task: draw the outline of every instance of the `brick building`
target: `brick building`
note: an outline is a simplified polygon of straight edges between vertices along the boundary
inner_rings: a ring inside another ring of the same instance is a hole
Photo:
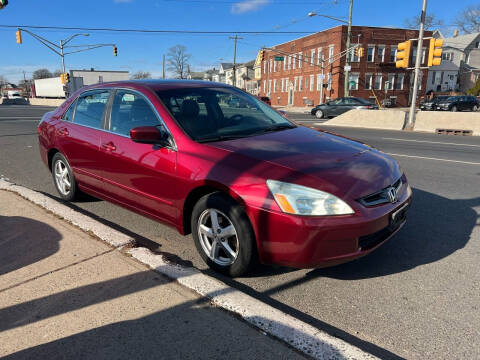
[[[272,47],[265,51],[263,60],[260,65],[260,73],[260,92],[262,96],[270,96],[273,105],[285,105],[302,106],[315,104],[344,96],[344,69],[347,32],[347,26],[342,25]],[[418,31],[414,30],[359,26],[352,26],[351,45],[359,43],[364,49],[364,55],[360,58],[356,57],[353,51],[350,56],[350,96],[374,99],[374,92],[380,102],[387,99],[397,106],[407,106],[409,102],[410,84],[413,79],[413,71],[395,68],[397,44],[408,39],[418,38]],[[418,97],[424,96],[427,78],[427,70],[422,70],[423,76]],[[428,39],[423,43],[422,66],[426,66],[428,51]],[[416,53],[416,41],[411,53],[413,60]],[[432,32],[426,31],[424,37],[430,37]],[[282,56],[284,61],[277,60]],[[319,100],[322,93],[323,101]]]

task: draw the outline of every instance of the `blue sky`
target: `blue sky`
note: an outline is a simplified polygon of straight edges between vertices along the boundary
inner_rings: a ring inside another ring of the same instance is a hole
[[[85,0],[81,1],[53,0],[49,1],[27,0],[10,0],[9,6],[0,11],[0,25],[30,25],[96,27],[175,30],[230,31],[301,31],[315,32],[338,25],[335,21],[319,17],[307,17],[308,13],[313,10],[323,14],[346,18],[348,11],[348,0],[184,0]],[[167,53],[169,48],[177,44],[184,44],[191,54],[192,70],[202,70],[209,67],[218,67],[219,62],[231,62],[233,55],[233,41],[228,39],[229,35],[130,34],[92,31],[89,38],[79,37],[72,41],[72,45],[91,43],[117,43],[118,57],[112,56],[112,48],[108,47],[66,56],[66,69],[80,69],[127,70],[132,73],[141,70],[151,72],[154,77],[160,77],[162,56]],[[52,71],[61,67],[60,58],[27,34],[23,34],[23,44],[18,45],[15,40],[15,29],[0,28],[0,73],[13,83],[24,77],[21,71],[26,71],[28,78],[36,68],[47,67]],[[403,26],[404,19],[420,13],[422,0],[397,1],[385,0],[354,0],[353,25],[388,26]],[[262,45],[270,46],[302,36],[298,34],[273,34],[269,35],[240,35],[245,38],[238,41],[237,62],[253,60]],[[448,0],[430,0],[427,13],[433,13],[449,25],[460,9],[479,2],[472,0],[463,0],[454,6]],[[74,33],[70,31],[32,30],[40,35],[56,43]]]

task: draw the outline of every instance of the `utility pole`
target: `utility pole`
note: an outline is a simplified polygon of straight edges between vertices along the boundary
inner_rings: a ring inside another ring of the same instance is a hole
[[[234,47],[233,66],[233,86],[236,86],[236,56],[237,40],[239,39],[243,39],[242,37],[238,37],[236,34],[234,37],[230,36],[229,39],[233,39],[234,41]]]
[[[162,78],[165,79],[165,55],[163,55],[162,66]]]
[[[418,89],[418,83],[420,75],[420,67],[421,63],[423,42],[424,28],[425,18],[426,16],[427,0],[423,0],[422,10],[420,20],[419,38],[418,39],[417,50],[414,74],[414,81],[412,99],[410,107],[408,121],[405,129],[413,129],[415,124],[415,117],[416,101]]]
[[[65,67],[64,54],[64,49],[63,40],[60,40],[60,48],[62,64],[62,72],[64,75],[65,71]]]
[[[353,1],[354,0],[350,0],[349,13],[348,28],[347,32],[346,47],[347,51],[346,58],[346,66],[350,66],[350,55],[351,55],[349,50],[350,46],[351,30],[352,23]],[[345,72],[344,94],[345,97],[349,96],[349,74],[350,70],[346,71]]]

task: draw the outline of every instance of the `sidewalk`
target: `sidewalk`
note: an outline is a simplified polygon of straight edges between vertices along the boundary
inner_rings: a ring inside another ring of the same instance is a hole
[[[302,107],[286,106],[273,105],[271,106],[277,110],[281,110],[290,113],[306,114],[310,114],[313,107],[313,106]]]
[[[0,358],[11,359],[51,358],[79,359],[113,358],[118,359],[151,358],[168,359],[302,359],[301,355],[280,342],[269,337],[226,312],[210,305],[208,301],[175,282],[149,269],[131,258],[13,193],[0,190]]]

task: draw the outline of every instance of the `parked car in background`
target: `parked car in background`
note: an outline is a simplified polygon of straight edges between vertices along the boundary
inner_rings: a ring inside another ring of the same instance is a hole
[[[451,96],[446,95],[448,96],[438,96],[431,99],[428,99],[421,103],[420,104],[420,109],[424,111],[436,110],[437,106],[437,104],[444,101]]]
[[[436,105],[436,110],[450,111],[454,112],[459,111],[478,111],[480,108],[480,102],[476,97],[472,96],[451,96],[443,100]]]
[[[405,223],[412,192],[404,173],[392,157],[374,148],[350,139],[296,125],[256,98],[236,88],[224,84],[189,81],[126,81],[91,85],[78,91],[56,110],[45,114],[38,126],[40,157],[51,172],[54,184],[61,198],[72,202],[82,191],[112,202],[176,228],[182,234],[192,234],[197,249],[204,261],[214,269],[232,276],[238,276],[246,272],[259,260],[264,263],[306,268],[334,265],[361,257],[371,252],[397,233]],[[230,107],[229,104],[246,103],[247,107]]]
[[[265,96],[257,96],[258,99],[271,106],[271,101],[269,97]]]
[[[378,109],[378,105],[374,104],[367,100],[361,98],[351,97],[341,97],[323,104],[320,104],[311,109],[311,115],[315,116],[318,118],[325,118],[339,115],[353,109],[372,109],[370,110]]]

